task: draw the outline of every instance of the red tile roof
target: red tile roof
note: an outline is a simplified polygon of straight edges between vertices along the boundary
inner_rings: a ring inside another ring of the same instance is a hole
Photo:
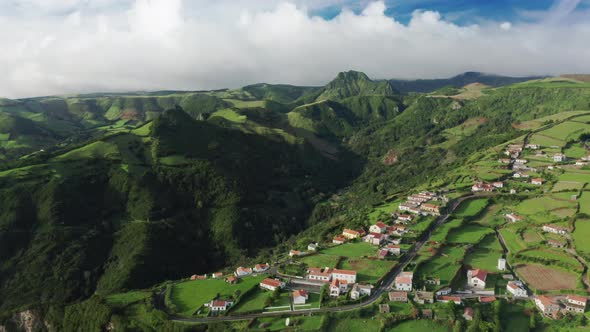
[[[279,287],[281,286],[281,282],[278,280],[267,278],[266,278],[259,284],[263,284],[272,287]]]
[[[374,225],[378,226],[378,227],[383,229],[387,227],[384,223],[379,221],[380,222],[378,222]]]
[[[496,297],[494,296],[490,296],[488,297],[481,297],[479,298],[479,302],[484,303],[490,303],[496,301]]]
[[[357,272],[352,270],[348,270],[334,269],[333,272],[335,274],[341,274],[352,275],[356,276],[357,274]]]
[[[226,307],[227,303],[226,301],[222,300],[216,300],[212,301],[212,306],[215,307]]]
[[[486,281],[487,276],[487,272],[484,271],[480,269],[473,269],[475,270],[471,270],[471,277],[473,278],[477,278],[483,281]]]
[[[293,298],[301,296],[306,297],[308,296],[308,292],[306,290],[302,289],[300,290],[294,290],[292,294]]]
[[[586,303],[587,301],[587,297],[575,295],[568,295],[567,298],[569,300],[578,301]]]

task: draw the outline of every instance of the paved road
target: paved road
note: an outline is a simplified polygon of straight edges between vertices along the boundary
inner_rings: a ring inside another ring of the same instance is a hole
[[[316,313],[339,312],[355,310],[372,304],[380,299],[381,295],[391,289],[394,283],[396,277],[403,269],[406,265],[414,259],[418,252],[429,239],[433,231],[447,220],[452,212],[464,201],[473,198],[495,196],[495,193],[483,193],[481,194],[464,196],[453,201],[445,214],[440,216],[420,238],[415,243],[412,250],[406,253],[394,269],[389,272],[383,280],[373,291],[370,297],[361,302],[344,306],[332,307],[325,307],[318,309],[309,309],[285,312],[248,314],[244,315],[235,315],[199,318],[187,318],[175,316],[170,317],[171,320],[182,322],[207,323],[219,321],[230,321],[245,320],[263,317],[281,316],[288,315],[303,315]]]

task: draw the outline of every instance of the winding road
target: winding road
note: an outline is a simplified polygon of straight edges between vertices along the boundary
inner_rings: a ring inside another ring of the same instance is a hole
[[[221,321],[232,321],[245,320],[263,317],[282,316],[295,316],[308,315],[316,313],[342,312],[355,310],[372,304],[379,300],[382,294],[383,294],[392,288],[396,277],[416,256],[418,252],[428,241],[433,231],[447,220],[449,217],[462,202],[473,198],[495,196],[495,193],[483,193],[481,194],[472,194],[455,199],[444,214],[440,216],[416,242],[411,251],[407,252],[399,263],[384,277],[382,282],[375,288],[370,297],[358,303],[343,306],[333,307],[325,307],[318,309],[307,309],[292,311],[277,312],[222,316],[199,318],[189,318],[177,316],[171,316],[170,320],[181,322],[206,323]]]

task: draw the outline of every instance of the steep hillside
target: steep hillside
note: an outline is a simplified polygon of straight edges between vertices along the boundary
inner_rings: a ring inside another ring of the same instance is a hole
[[[59,309],[66,303],[87,297],[94,293],[106,294],[126,289],[145,287],[160,281],[206,271],[244,260],[304,229],[314,203],[340,187],[358,173],[361,159],[340,159],[341,163],[327,158],[307,144],[291,144],[233,129],[227,129],[206,121],[196,121],[180,109],[172,109],[145,126],[129,133],[116,133],[62,153],[45,155],[45,162],[27,164],[0,173],[0,260],[4,261],[0,268],[0,311],[3,317],[13,311],[33,306],[42,310]]]

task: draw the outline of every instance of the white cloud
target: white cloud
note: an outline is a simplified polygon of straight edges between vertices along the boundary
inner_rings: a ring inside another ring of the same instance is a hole
[[[65,11],[67,19],[62,16],[45,14],[34,20],[22,19],[21,15],[0,16],[0,78],[0,96],[14,97],[97,91],[172,89],[202,89],[240,86],[251,83],[260,82],[318,85],[326,83],[340,71],[351,69],[361,70],[376,78],[407,77],[445,77],[469,70],[518,75],[590,71],[590,46],[580,41],[586,40],[590,29],[588,14],[564,24],[549,19],[534,23],[504,22],[485,22],[479,25],[461,26],[445,20],[441,14],[433,11],[416,11],[406,26],[384,15],[384,2],[369,2],[358,15],[345,8],[335,19],[327,20],[311,15],[308,10],[337,3],[351,3],[337,0],[314,1],[234,0],[205,1],[159,0],[136,0],[121,9],[115,0],[17,0],[31,6],[55,3],[55,7],[46,5],[45,11]],[[571,14],[572,2],[552,8],[561,19]]]

